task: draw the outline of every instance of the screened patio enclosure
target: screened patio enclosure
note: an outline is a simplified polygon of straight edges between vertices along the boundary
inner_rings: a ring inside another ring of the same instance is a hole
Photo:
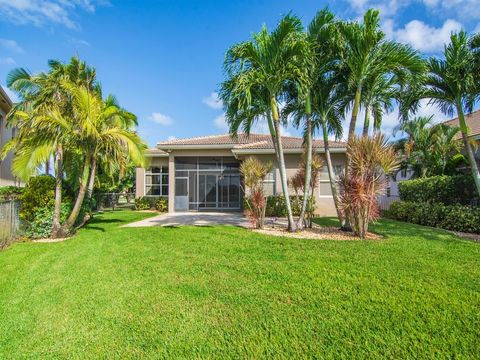
[[[175,157],[175,211],[200,210],[240,210],[242,196],[240,182],[239,162],[233,157]]]

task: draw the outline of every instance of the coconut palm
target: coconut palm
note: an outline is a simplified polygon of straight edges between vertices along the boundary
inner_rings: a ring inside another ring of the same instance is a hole
[[[282,122],[279,110],[279,103],[284,96],[286,82],[291,81],[302,84],[308,81],[302,69],[300,60],[305,58],[306,48],[300,20],[296,16],[287,15],[282,18],[274,32],[269,32],[265,25],[251,40],[234,45],[226,52],[225,67],[227,79],[221,85],[220,95],[226,108],[226,117],[229,124],[231,133],[234,137],[243,122],[250,125],[242,125],[246,129],[250,129],[252,122],[259,118],[261,113],[267,109],[267,119],[271,136],[274,143],[279,171],[288,214],[289,230],[294,232],[295,228],[289,196],[281,135]]]
[[[480,174],[469,138],[469,130],[465,122],[465,112],[471,112],[474,104],[480,92],[480,85],[478,79],[476,60],[476,55],[470,47],[470,37],[463,31],[451,35],[450,43],[445,46],[444,50],[443,59],[434,58],[430,58],[428,62],[428,72],[425,82],[425,87],[419,97],[430,99],[429,102],[438,106],[442,112],[450,116],[456,112],[459,120],[459,124],[465,149],[478,194],[480,195]]]
[[[39,165],[38,160],[48,165],[51,158],[55,158],[55,176],[56,180],[55,197],[55,206],[52,224],[52,237],[62,237],[60,221],[62,182],[64,168],[63,164],[65,145],[72,132],[67,118],[71,112],[70,100],[60,82],[68,80],[73,83],[84,85],[93,91],[98,89],[94,68],[88,66],[76,57],[72,57],[69,63],[65,64],[55,60],[48,61],[49,72],[32,75],[27,70],[20,68],[12,70],[7,77],[7,87],[16,92],[21,100],[16,104],[10,113],[8,119],[9,124],[17,129],[17,135],[8,146],[18,152],[16,164],[17,175],[25,180],[33,174]],[[58,121],[61,117],[62,121]]]
[[[83,164],[79,179],[79,190],[72,211],[63,226],[63,232],[67,234],[71,233],[77,221],[85,196],[89,190],[89,186],[93,187],[97,164],[99,157],[108,158],[111,164],[124,170],[130,158],[138,166],[145,166],[145,160],[144,153],[146,146],[136,133],[129,128],[135,120],[134,116],[117,106],[116,101],[110,97],[103,101],[99,93],[91,92],[88,88],[67,82],[62,84],[70,94],[72,101],[72,107],[73,131],[76,135],[72,140],[80,154]]]

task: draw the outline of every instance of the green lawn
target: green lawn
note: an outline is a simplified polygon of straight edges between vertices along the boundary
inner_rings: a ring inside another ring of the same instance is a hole
[[[461,240],[441,231],[386,220],[371,228],[387,237],[381,241],[320,241],[270,237],[231,227],[179,228],[120,228],[120,224],[151,216],[144,213],[119,211],[100,215],[74,238],[65,242],[48,244],[18,243],[0,253],[0,358],[106,358],[157,358],[172,357],[195,358],[294,358],[479,358],[480,351],[480,244]]]

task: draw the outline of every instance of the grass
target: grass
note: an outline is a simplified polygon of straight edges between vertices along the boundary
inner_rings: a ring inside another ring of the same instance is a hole
[[[234,227],[120,228],[121,224],[150,216],[144,213],[117,211],[100,215],[74,238],[65,242],[48,244],[18,243],[0,253],[0,358],[109,358],[261,358],[479,358],[480,351],[480,244],[461,240],[443,231],[384,220],[372,228],[387,237],[381,241],[323,241],[270,237]],[[333,219],[320,219],[324,223],[333,224]]]

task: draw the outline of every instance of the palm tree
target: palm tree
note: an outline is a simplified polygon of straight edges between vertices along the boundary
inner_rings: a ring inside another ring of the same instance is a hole
[[[438,106],[443,113],[451,116],[456,112],[459,120],[459,124],[465,149],[478,194],[480,195],[480,174],[475,158],[469,138],[469,130],[465,122],[465,112],[471,112],[474,104],[480,92],[480,85],[478,79],[476,55],[470,47],[470,37],[463,31],[451,35],[450,43],[444,47],[444,59],[430,58],[428,62],[428,73],[424,84],[425,87],[419,97],[430,99],[429,102]]]
[[[422,73],[425,67],[422,58],[409,46],[386,40],[385,35],[380,28],[379,10],[370,9],[364,14],[363,23],[353,22],[342,24],[341,31],[343,39],[342,62],[342,82],[349,91],[350,95],[346,108],[351,107],[352,111],[348,134],[349,141],[354,136],[357,118],[363,99],[363,92],[369,81],[376,79],[389,78],[399,73],[397,80],[400,81],[405,77],[405,73]],[[349,158],[347,153],[347,168]]]
[[[428,117],[417,117],[403,122],[394,129],[394,133],[399,130],[407,136],[396,143],[396,147],[403,153],[405,159],[403,167],[412,170],[415,177],[424,177],[445,174],[448,163],[460,153],[462,144],[455,138],[459,131],[459,127],[452,127],[444,124],[432,125],[433,116]]]
[[[131,123],[135,121],[133,115],[118,107],[114,98],[108,96],[107,101],[103,101],[99,92],[92,93],[88,88],[67,82],[63,85],[71,95],[72,103],[73,132],[77,135],[74,139],[75,148],[80,151],[83,165],[79,178],[79,190],[72,211],[63,226],[63,232],[67,234],[71,233],[77,221],[86,194],[92,190],[88,188],[93,186],[97,165],[98,157],[109,158],[110,162],[116,166],[124,169],[130,159],[138,166],[145,166],[145,160],[144,153],[146,146],[136,133],[129,129]]]
[[[302,127],[303,129],[305,153],[305,167],[304,188],[303,200],[299,217],[296,228],[300,229],[305,226],[305,215],[308,203],[309,189],[311,180],[312,154],[313,150],[312,105],[312,99],[314,96],[316,78],[323,75],[323,73],[330,70],[336,43],[339,40],[335,33],[335,16],[326,8],[317,13],[309,25],[306,33],[306,37],[305,41],[308,51],[304,52],[303,65],[304,73],[308,78],[307,82],[303,84],[291,83],[287,89],[287,102],[282,112],[284,120],[288,122],[288,117],[293,116],[293,123],[297,128]]]
[[[305,58],[304,54],[308,51],[305,43],[300,20],[296,17],[288,15],[281,19],[277,27],[273,32],[269,33],[266,26],[249,41],[236,44],[227,51],[225,62],[225,67],[227,79],[221,85],[220,95],[226,108],[226,115],[227,121],[230,125],[230,132],[234,137],[240,125],[249,130],[253,121],[258,120],[262,113],[268,109],[266,113],[271,137],[274,144],[288,216],[288,229],[293,232],[295,229],[288,189],[283,148],[281,137],[281,120],[279,110],[279,103],[284,96],[286,83],[290,81],[300,84],[306,83],[308,79],[302,70],[301,60]]]
[[[82,84],[93,91],[98,89],[94,68],[88,66],[76,57],[72,57],[68,65],[51,59],[48,63],[50,69],[48,73],[30,74],[27,70],[20,68],[12,70],[7,77],[7,86],[18,94],[21,100],[12,110],[9,116],[9,124],[17,129],[17,136],[10,144],[10,148],[15,148],[18,153],[17,160],[17,171],[21,178],[26,179],[34,173],[35,169],[39,166],[38,161],[48,164],[52,155],[55,160],[55,176],[56,180],[55,197],[55,206],[52,227],[52,237],[62,237],[60,221],[62,182],[64,170],[63,162],[64,156],[64,146],[71,133],[71,128],[68,122],[68,117],[71,112],[70,102],[67,94],[61,85],[62,81],[68,80],[77,84]],[[30,159],[27,166],[20,170],[26,159]],[[44,149],[49,149],[48,154]],[[58,121],[62,117],[62,121]]]

